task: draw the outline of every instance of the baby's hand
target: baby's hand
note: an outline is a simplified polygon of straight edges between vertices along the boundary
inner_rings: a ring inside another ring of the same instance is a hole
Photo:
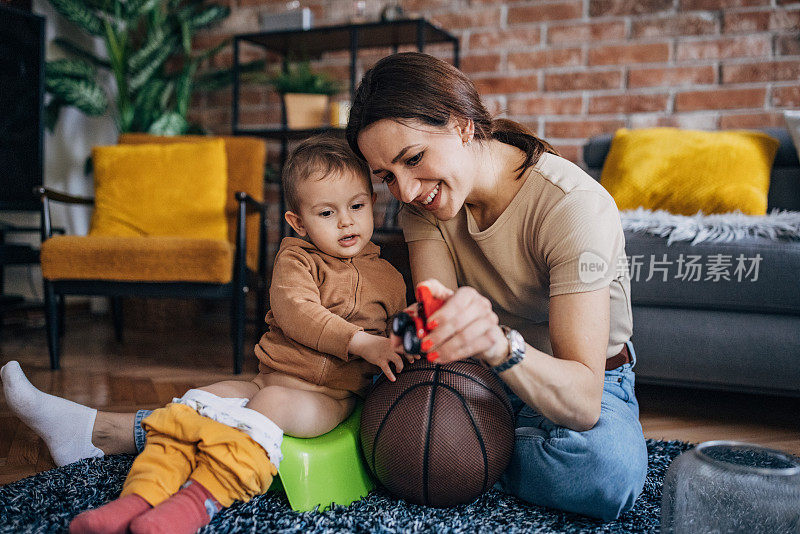
[[[397,373],[401,372],[403,368],[403,362],[401,357],[389,339],[384,337],[369,334],[363,331],[358,331],[353,337],[348,348],[350,353],[361,357],[365,360],[381,368],[381,369],[390,381],[396,380],[389,363],[393,362]],[[402,347],[398,350],[402,353]]]

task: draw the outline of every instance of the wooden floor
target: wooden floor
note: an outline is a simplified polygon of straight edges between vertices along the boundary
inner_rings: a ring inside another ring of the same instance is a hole
[[[108,317],[93,317],[85,310],[72,310],[66,325],[61,371],[50,372],[43,327],[28,320],[26,325],[6,327],[0,339],[0,365],[17,359],[32,383],[44,391],[104,410],[124,412],[161,406],[190,388],[233,377],[226,315],[217,311],[207,312],[189,321],[177,321],[172,328],[127,328],[124,343],[116,343]],[[636,389],[641,408],[641,421],[647,438],[674,439],[696,442],[718,439],[738,440],[761,444],[800,455],[800,399],[762,396],[639,385]],[[4,398],[0,395],[0,486],[54,466],[43,442],[10,412]],[[256,373],[255,358],[247,357],[243,377],[249,377]],[[252,333],[247,345],[254,340]]]

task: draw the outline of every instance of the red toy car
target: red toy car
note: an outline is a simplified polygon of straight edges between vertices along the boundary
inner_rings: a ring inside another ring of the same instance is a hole
[[[431,331],[427,327],[427,318],[444,305],[444,301],[433,297],[430,290],[427,286],[419,285],[415,291],[417,299],[416,308],[416,314],[413,315],[405,312],[401,312],[395,315],[392,320],[392,332],[402,339],[404,350],[410,354],[420,354],[427,358],[427,354],[421,349],[421,340]]]

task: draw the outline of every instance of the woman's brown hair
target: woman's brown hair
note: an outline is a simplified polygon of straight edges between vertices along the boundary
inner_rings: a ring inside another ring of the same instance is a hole
[[[355,93],[345,134],[350,147],[359,157],[364,158],[358,146],[357,139],[360,132],[369,125],[383,119],[415,119],[432,126],[445,127],[452,118],[460,122],[470,119],[474,122],[474,138],[480,140],[494,139],[521,149],[526,155],[526,159],[518,169],[520,177],[525,170],[535,165],[544,152],[557,154],[556,150],[547,142],[537,137],[523,125],[507,119],[493,119],[485,107],[473,82],[462,72],[447,62],[426,54],[415,52],[408,52],[390,55],[380,60],[365,73]]]

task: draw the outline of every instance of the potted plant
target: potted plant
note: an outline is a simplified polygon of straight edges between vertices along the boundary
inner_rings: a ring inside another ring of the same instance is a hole
[[[282,96],[286,111],[287,126],[292,129],[306,129],[320,127],[327,124],[329,101],[330,96],[339,92],[340,88],[339,84],[324,74],[313,72],[308,61],[288,65],[286,69],[272,76],[271,83]]]
[[[46,83],[49,99],[46,109],[47,125],[52,131],[62,106],[74,106],[89,116],[100,116],[111,110],[119,132],[146,132],[158,135],[175,135],[196,132],[200,128],[188,122],[187,116],[192,94],[199,89],[212,90],[230,83],[231,71],[199,72],[201,66],[227,46],[227,40],[211,48],[199,50],[193,44],[194,37],[200,31],[218,24],[229,15],[230,9],[222,3],[204,2],[193,0],[48,0],[57,11],[91,36],[102,39],[105,53],[97,54],[62,38],[54,41],[69,57],[46,62]],[[98,71],[111,72],[115,85],[110,91],[104,87],[104,77]],[[245,74],[263,69],[263,61],[245,65]]]

